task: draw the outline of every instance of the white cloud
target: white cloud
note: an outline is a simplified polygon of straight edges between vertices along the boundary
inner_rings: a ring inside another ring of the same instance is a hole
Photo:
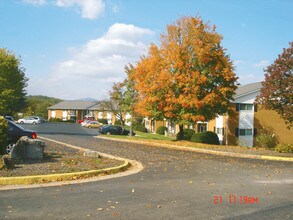
[[[254,64],[254,67],[262,68],[266,67],[271,63],[267,60],[262,60],[258,62],[259,63]]]
[[[105,2],[104,4],[103,0],[56,0],[56,6],[61,7],[70,7],[77,6],[81,8],[81,14],[83,18],[94,19],[95,19],[100,16],[104,12],[105,8]]]
[[[138,61],[139,57],[145,53],[146,53],[150,38],[154,34],[151,30],[138,27],[131,25],[116,23],[110,27],[106,33],[102,37],[89,41],[79,48],[70,48],[70,59],[57,63],[52,67],[52,71],[45,83],[42,83],[46,89],[44,89],[48,95],[56,97],[73,99],[85,97],[91,97],[100,99],[105,98],[106,93],[107,90],[111,89],[113,82],[122,81],[126,76],[124,70],[125,65]],[[41,85],[38,83],[29,83],[32,84]]]
[[[91,19],[95,19],[102,15],[105,9],[105,4],[103,0],[23,0],[24,4],[25,3],[36,5],[44,5],[48,3],[49,3],[58,7],[77,7],[79,12],[83,18]]]

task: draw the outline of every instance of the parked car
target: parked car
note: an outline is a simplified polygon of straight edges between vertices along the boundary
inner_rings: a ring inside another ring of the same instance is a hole
[[[129,135],[130,131],[126,129],[125,129],[121,126],[109,125],[106,125],[99,127],[99,132],[102,134],[107,134],[124,135]],[[135,135],[134,131],[132,134],[133,135]]]
[[[46,122],[45,118],[37,116],[28,116],[39,120],[40,120],[41,124],[42,123]]]
[[[83,119],[77,120],[77,123],[80,124],[81,124],[86,121],[91,121],[95,120],[93,116],[85,116],[85,118]]]
[[[90,122],[92,121],[88,120],[84,120],[84,121],[80,123],[82,127],[83,125],[83,127]]]
[[[32,117],[26,117],[18,120],[18,123],[23,124],[39,124],[41,123],[41,119],[34,117],[30,116]]]
[[[103,124],[100,123],[96,121],[91,121],[87,123],[84,127],[89,128],[98,128],[102,126]]]
[[[19,125],[14,123],[14,122],[7,120],[8,122],[8,129],[7,133],[8,137],[6,149],[5,147],[4,152],[10,154],[15,144],[22,136],[26,136],[30,138],[35,139],[37,138],[37,132],[32,130],[27,130],[22,127]],[[2,148],[1,150],[3,150]]]

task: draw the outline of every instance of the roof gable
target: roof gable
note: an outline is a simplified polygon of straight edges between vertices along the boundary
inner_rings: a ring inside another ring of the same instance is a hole
[[[236,91],[236,95],[233,97],[236,99],[250,94],[255,93],[260,91],[262,87],[262,83],[260,82],[255,82],[257,83],[252,83],[245,85],[239,86]]]
[[[85,101],[75,100],[73,101],[64,101],[50,107],[48,107],[48,109],[53,110],[85,110],[97,104],[99,102],[93,101]]]

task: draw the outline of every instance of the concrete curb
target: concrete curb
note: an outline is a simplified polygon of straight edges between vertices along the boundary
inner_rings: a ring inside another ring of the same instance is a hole
[[[74,180],[82,178],[88,178],[99,175],[104,174],[108,175],[109,174],[113,174],[124,171],[125,170],[131,166],[131,165],[128,161],[124,161],[126,162],[122,165],[116,167],[98,170],[93,170],[81,172],[67,173],[56,174],[42,175],[31,176],[11,177],[4,177],[0,178],[0,185],[20,185],[25,184],[23,185],[35,184],[51,182],[58,181],[63,181]]]
[[[173,145],[169,144],[151,143],[146,141],[134,140],[125,139],[111,138],[98,136],[94,136],[94,138],[100,139],[117,141],[124,142],[129,142],[133,143],[142,144],[167,148],[171,149],[180,150],[192,151],[194,152],[210,154],[222,156],[236,157],[241,158],[255,159],[264,160],[280,161],[293,162],[293,158],[289,157],[279,157],[275,156],[259,155],[247,154],[231,152],[223,151],[212,150],[199,148],[195,148],[182,146]]]
[[[3,190],[15,189],[24,188],[33,188],[40,187],[51,186],[80,183],[96,181],[106,179],[115,178],[123,176],[131,175],[140,172],[144,168],[142,164],[137,161],[127,159],[86,149],[72,145],[71,145],[43,137],[38,137],[41,139],[57,143],[72,148],[76,149],[84,153],[84,156],[88,156],[95,157],[99,155],[106,158],[124,161],[124,164],[119,166],[97,170],[93,170],[80,172],[68,173],[55,174],[43,175],[30,176],[12,177],[4,177],[0,178],[0,185],[0,191]],[[79,179],[81,178],[92,178],[90,179]],[[120,174],[125,170],[124,174]],[[35,185],[28,185],[33,184]]]

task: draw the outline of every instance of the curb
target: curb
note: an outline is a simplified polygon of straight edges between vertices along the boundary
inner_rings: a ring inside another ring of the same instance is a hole
[[[140,144],[145,144],[145,145],[161,147],[177,150],[183,150],[201,153],[210,154],[221,156],[225,156],[242,158],[253,159],[265,160],[280,161],[293,162],[293,158],[289,157],[279,157],[275,156],[259,155],[247,154],[231,152],[223,151],[212,150],[199,148],[194,148],[182,146],[172,145],[170,144],[152,143],[144,141],[124,139],[112,138],[102,137],[98,136],[94,136],[94,138],[107,140],[111,140],[121,142],[128,142]]]
[[[35,184],[52,182],[59,181],[63,181],[74,180],[82,178],[88,178],[103,174],[113,174],[124,171],[132,165],[127,161],[124,161],[126,162],[122,165],[116,167],[103,169],[99,170],[93,170],[80,172],[68,173],[55,174],[43,175],[30,176],[12,177],[6,177],[0,178],[0,185],[24,185]]]
[[[86,149],[57,141],[39,136],[39,138],[45,140],[53,142],[64,145],[64,146],[76,149],[84,153],[84,156],[88,156],[92,157],[101,156],[106,158],[124,161],[124,164],[119,166],[97,170],[84,171],[80,172],[68,173],[55,174],[43,175],[27,176],[13,177],[0,177],[0,191],[3,190],[25,188],[31,188],[48,186],[52,186],[79,183],[89,182],[119,177],[134,174],[140,172],[144,168],[142,164],[137,161],[127,159],[91,150]],[[81,178],[92,178],[90,179],[79,179]],[[124,172],[122,171],[127,171],[122,174],[119,172]],[[33,183],[35,185],[29,185]]]

